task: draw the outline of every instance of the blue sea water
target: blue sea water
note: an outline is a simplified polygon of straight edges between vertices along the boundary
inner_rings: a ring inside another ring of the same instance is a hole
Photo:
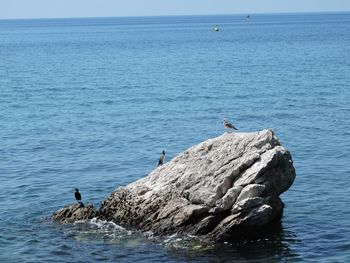
[[[240,15],[118,18],[0,20],[0,262],[255,262],[350,262],[350,13],[252,15],[250,22]],[[117,187],[125,185],[146,175],[155,167],[160,152],[165,149],[168,160],[187,148],[208,138],[224,133],[221,121],[227,117],[242,131],[254,131],[272,127],[283,144],[291,151],[298,176],[292,187],[282,195],[285,206],[283,218],[276,231],[258,239],[214,246],[205,246],[173,236],[163,239],[130,232],[116,225],[95,221],[90,223],[61,226],[46,220],[54,211],[74,201],[73,190],[78,186],[86,203],[91,202],[96,206]],[[211,30],[217,23],[219,32]]]

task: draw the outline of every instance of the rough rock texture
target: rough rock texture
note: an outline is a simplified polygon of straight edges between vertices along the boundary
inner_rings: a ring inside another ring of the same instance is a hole
[[[91,219],[97,216],[97,212],[92,205],[88,205],[84,207],[83,207],[79,204],[73,204],[65,207],[55,212],[50,218],[61,223],[73,223],[78,220],[89,219]]]
[[[187,150],[169,162],[157,168],[146,177],[124,187],[119,188],[103,202],[99,211],[100,217],[128,227],[133,227],[146,231],[150,230],[157,234],[187,233],[207,236],[216,241],[237,235],[246,229],[250,230],[263,227],[282,216],[283,204],[278,196],[291,186],[295,178],[295,171],[290,153],[282,146],[272,130],[264,130],[259,132],[247,133],[226,133],[221,136],[203,142]]]
[[[78,204],[67,206],[54,213],[51,218],[62,223],[71,223],[77,220],[96,218],[109,220],[126,227],[150,231],[160,235],[165,234],[182,233],[206,236],[213,240],[221,240],[239,236],[266,228],[270,223],[280,218],[283,210],[283,203],[278,196],[291,186],[295,178],[295,172],[290,154],[279,142],[272,130],[264,130],[259,132],[249,133],[228,133],[201,143],[187,150],[169,162],[157,168],[146,177],[124,187],[118,188],[103,202],[98,212],[90,205],[81,208]]]

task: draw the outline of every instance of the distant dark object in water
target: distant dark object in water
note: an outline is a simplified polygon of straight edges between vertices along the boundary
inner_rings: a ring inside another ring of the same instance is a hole
[[[226,120],[224,120],[223,123],[224,128],[236,130],[238,129],[231,123]]]
[[[250,15],[247,15],[246,18],[247,21],[250,21],[251,18]]]
[[[217,32],[218,30],[219,32],[219,27],[216,25],[213,30]]]
[[[158,166],[160,166],[164,164],[165,156],[165,151],[163,150],[161,154],[158,162]]]
[[[82,200],[81,195],[78,189],[75,189],[76,193],[75,191],[75,198],[80,205],[80,207],[84,207],[84,205],[82,201],[81,202],[81,198]]]

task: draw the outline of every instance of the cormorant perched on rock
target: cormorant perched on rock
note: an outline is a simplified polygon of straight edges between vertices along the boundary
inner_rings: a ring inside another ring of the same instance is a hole
[[[165,158],[165,151],[163,150],[161,154],[158,162],[158,166],[163,165]]]
[[[231,123],[226,120],[223,121],[224,128],[236,130],[238,129]]]
[[[75,198],[82,208],[83,206],[84,208],[84,205],[82,201],[81,200],[81,195],[78,189],[75,189]]]

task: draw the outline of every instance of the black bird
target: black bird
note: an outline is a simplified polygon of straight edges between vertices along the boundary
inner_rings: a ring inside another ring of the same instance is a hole
[[[158,166],[160,166],[164,164],[165,156],[165,151],[163,150],[161,154],[158,162]]]
[[[82,201],[81,202],[81,198],[82,200],[81,195],[78,189],[75,189],[75,198],[80,205],[81,206],[83,207],[84,205]]]

